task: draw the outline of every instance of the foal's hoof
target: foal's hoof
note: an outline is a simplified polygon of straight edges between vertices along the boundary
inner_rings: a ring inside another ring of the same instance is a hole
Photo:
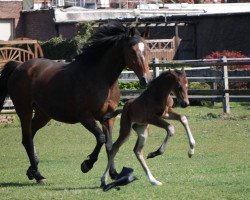
[[[85,160],[81,165],[81,170],[83,173],[87,173],[88,172],[92,169],[93,165],[94,164],[91,164],[89,160]]]
[[[162,154],[161,151],[160,153],[158,149],[157,151],[149,153],[147,157],[147,159],[153,158]]]
[[[190,149],[188,152],[188,157],[191,158],[194,154],[194,149]]]
[[[106,187],[108,185],[104,182],[101,182],[100,188],[102,188],[102,189]]]
[[[156,180],[156,181],[150,183],[154,186],[161,186],[163,184],[161,182]]]
[[[147,156],[147,159],[153,158],[157,155],[153,152],[151,154],[150,152]]]

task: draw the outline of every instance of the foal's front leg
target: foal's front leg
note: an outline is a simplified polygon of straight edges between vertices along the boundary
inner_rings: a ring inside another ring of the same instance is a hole
[[[180,115],[176,113],[172,110],[169,113],[169,117],[167,118],[180,121],[184,127],[186,131],[188,137],[190,148],[188,152],[188,155],[190,159],[194,153],[195,147],[195,141],[191,132],[188,122],[187,117],[183,115]]]
[[[165,151],[170,137],[173,136],[174,132],[174,127],[160,117],[158,117],[150,119],[150,124],[151,124],[164,129],[167,131],[167,134],[163,142],[159,148],[155,151],[148,154],[147,158],[153,158],[164,153]]]

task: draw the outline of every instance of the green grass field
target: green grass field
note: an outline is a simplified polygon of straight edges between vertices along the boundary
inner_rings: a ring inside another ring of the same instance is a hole
[[[39,131],[35,139],[35,143],[40,160],[39,169],[48,181],[48,185],[40,185],[28,180],[25,174],[29,164],[26,153],[21,143],[21,133],[18,119],[15,115],[15,122],[11,124],[0,124],[0,131],[0,199],[26,199],[90,199],[95,200],[102,199],[143,199],[147,200],[166,199],[189,199],[204,200],[211,199],[215,200],[234,199],[250,199],[250,103],[246,104],[232,104],[231,115],[227,116],[221,114],[223,108],[218,104],[214,107],[189,107],[185,109],[175,108],[178,112],[184,114],[188,117],[191,129],[197,144],[195,154],[192,159],[188,158],[187,153],[189,145],[184,129],[179,122],[171,122],[175,127],[176,133],[170,141],[167,151],[163,155],[147,161],[152,173],[163,185],[158,187],[151,186],[132,150],[136,139],[137,134],[133,133],[130,139],[121,149],[117,155],[116,160],[117,169],[121,170],[123,166],[132,167],[139,180],[122,187],[118,190],[114,189],[105,193],[99,188],[100,180],[107,163],[106,154],[103,147],[98,161],[89,173],[83,174],[80,169],[81,163],[92,150],[95,144],[95,138],[79,124],[73,125],[68,125],[52,121],[44,128]],[[158,148],[165,136],[165,131],[151,126],[150,133],[144,152],[145,156],[150,152]],[[114,130],[114,138],[118,136],[119,124],[117,120]]]

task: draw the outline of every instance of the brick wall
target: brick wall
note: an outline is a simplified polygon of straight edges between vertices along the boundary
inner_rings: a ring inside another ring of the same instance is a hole
[[[33,39],[42,40],[47,40],[57,35],[56,25],[53,19],[54,19],[54,13],[53,9],[48,9],[50,10],[43,10],[31,11],[23,12],[21,16],[23,23],[23,27],[24,31],[23,32],[23,36],[26,37]]]
[[[0,15],[0,19],[13,19],[14,21],[14,37],[19,37],[20,34],[18,33],[22,33],[21,25],[22,21],[20,20],[20,16],[22,9],[22,1],[7,1],[9,2],[4,1],[0,1],[0,11],[1,9]]]

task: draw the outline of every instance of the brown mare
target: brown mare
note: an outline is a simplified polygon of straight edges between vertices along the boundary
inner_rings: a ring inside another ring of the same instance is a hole
[[[181,122],[185,128],[189,141],[190,148],[188,154],[190,158],[194,153],[195,141],[189,127],[187,118],[174,112],[172,108],[173,104],[173,100],[170,94],[173,91],[177,99],[182,107],[185,107],[189,105],[188,94],[188,81],[184,70],[180,71],[175,71],[163,72],[162,74],[151,82],[148,87],[138,98],[130,100],[126,103],[122,111],[119,136],[114,144],[110,153],[109,161],[105,172],[101,180],[103,187],[106,186],[107,178],[107,174],[116,154],[123,143],[129,138],[132,128],[137,132],[138,138],[134,150],[136,156],[143,168],[149,180],[152,185],[161,185],[162,183],[155,179],[151,173],[143,157],[142,150],[148,135],[148,124],[151,124],[166,130],[167,134],[162,144],[158,150],[149,154],[148,159],[164,153],[169,137],[174,134],[174,127],[163,119],[168,119],[177,120]],[[116,112],[106,114],[105,119],[108,119],[115,116],[121,112],[120,110],[114,111]]]
[[[105,113],[113,111],[117,107],[120,96],[117,80],[123,69],[127,66],[134,71],[142,84],[146,84],[150,78],[150,74],[147,59],[147,53],[144,39],[135,28],[124,27],[119,21],[111,22],[107,25],[99,28],[89,41],[83,48],[83,52],[76,57],[75,61],[68,64],[59,63],[46,59],[32,59],[20,65],[12,61],[6,64],[0,76],[0,109],[2,109],[5,97],[9,94],[12,100],[21,123],[22,133],[22,142],[27,152],[31,165],[26,172],[29,179],[34,179],[39,183],[45,183],[46,179],[41,174],[38,170],[38,158],[34,146],[33,138],[38,130],[43,127],[52,119],[71,124],[79,122],[96,137],[97,143],[93,151],[89,156],[82,164],[81,168],[84,173],[88,172],[97,160],[102,145],[106,142],[107,155],[112,145],[112,138],[111,133],[114,121],[113,119],[103,122],[103,117]],[[112,163],[110,174],[114,179],[117,173]],[[97,121],[101,121],[102,131],[98,126]]]

